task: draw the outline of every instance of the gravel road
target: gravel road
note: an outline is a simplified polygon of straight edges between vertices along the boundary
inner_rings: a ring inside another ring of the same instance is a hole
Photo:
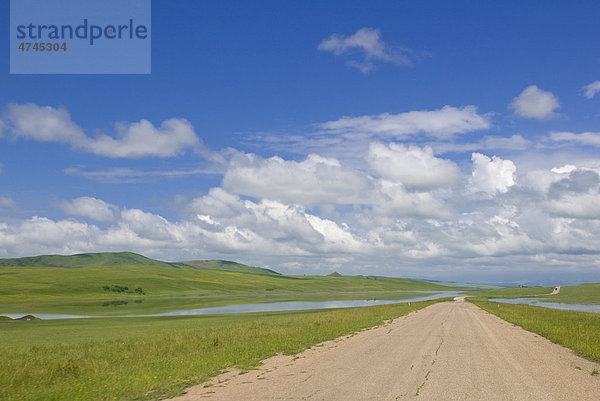
[[[173,399],[179,401],[206,400],[345,400],[507,400],[514,401],[557,400],[600,401],[600,376],[592,376],[591,372],[600,366],[574,355],[571,351],[504,321],[459,298],[454,302],[439,303],[398,319],[387,325],[321,344],[296,356],[276,356],[265,361],[259,369],[243,374],[234,370],[221,375],[208,383],[189,388],[186,395]]]

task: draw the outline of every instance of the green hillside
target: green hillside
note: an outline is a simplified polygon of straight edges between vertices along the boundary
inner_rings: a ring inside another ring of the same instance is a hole
[[[175,265],[190,267],[199,269],[214,270],[249,273],[262,274],[281,274],[269,269],[249,266],[231,261],[217,260],[194,260],[190,261],[179,262]]]
[[[108,253],[88,253],[72,255],[47,255],[9,259],[0,259],[0,266],[18,266],[41,267],[80,268],[84,267],[137,265],[171,267],[169,263],[151,259],[135,253],[127,252]]]

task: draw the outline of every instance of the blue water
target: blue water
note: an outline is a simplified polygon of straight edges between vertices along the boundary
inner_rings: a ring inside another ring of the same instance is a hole
[[[543,307],[554,309],[568,310],[589,312],[600,313],[600,304],[575,304],[569,303],[547,302],[546,301],[534,298],[526,298],[506,299],[498,298],[496,299],[489,299],[489,301],[496,302],[514,304],[524,304]]]
[[[111,317],[137,317],[160,316],[174,316],[197,315],[239,313],[260,312],[289,311],[340,308],[372,306],[387,304],[416,302],[447,297],[453,297],[461,295],[461,292],[449,291],[430,293],[420,297],[397,300],[348,300],[334,301],[312,302],[281,302],[250,304],[242,304],[218,307],[178,310],[155,314],[145,315],[110,316]],[[86,318],[103,317],[109,316],[91,316],[37,313],[13,314],[0,313],[0,315],[7,316],[15,319],[30,314],[44,320],[51,319]]]

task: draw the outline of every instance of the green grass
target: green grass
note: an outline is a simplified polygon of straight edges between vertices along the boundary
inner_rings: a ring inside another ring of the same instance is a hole
[[[526,330],[537,333],[555,343],[562,345],[591,360],[600,362],[600,314],[594,313],[559,310],[526,305],[496,303],[488,301],[466,298],[471,302],[483,309],[507,321],[522,327]]]
[[[48,321],[0,321],[0,399],[7,401],[44,400],[135,400],[158,399],[177,394],[190,385],[202,382],[231,366],[247,369],[255,366],[263,359],[279,353],[292,354],[297,353],[315,344],[380,324],[388,320],[432,304],[439,301],[427,302],[320,311],[187,317],[79,319]]]
[[[477,290],[469,292],[470,296],[490,298],[539,298],[544,301],[553,302],[595,304],[600,304],[600,283],[592,283],[573,286],[563,286],[558,294],[554,295],[550,295],[554,287],[528,287],[524,288],[514,287],[510,287],[495,289],[489,289]]]
[[[415,291],[440,291],[453,289],[436,284],[408,279],[355,276],[334,277],[320,276],[291,276],[272,274],[259,274],[180,267],[135,265],[131,266],[110,266],[69,269],[57,267],[0,267],[0,314],[19,313],[58,313],[91,315],[148,314],[180,309],[189,309],[242,303],[299,300],[384,299],[400,299],[419,295]],[[127,287],[131,290],[142,288],[145,295],[130,292],[119,293],[103,289],[106,285],[112,289],[114,285]]]
[[[600,304],[600,283],[593,283],[589,284],[584,284],[576,286],[569,286],[561,287],[559,294],[546,297],[548,301],[556,302],[594,304]]]

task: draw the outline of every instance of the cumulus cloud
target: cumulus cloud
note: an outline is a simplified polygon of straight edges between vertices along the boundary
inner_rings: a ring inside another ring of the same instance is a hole
[[[20,105],[12,104],[8,107],[6,118],[13,134],[18,137],[46,142],[59,142],[71,144],[75,147],[80,147],[84,145],[88,139],[81,128],[71,120],[69,112],[64,107],[56,108],[47,106],[43,107],[38,106],[32,103]]]
[[[596,81],[587,85],[582,88],[584,91],[584,96],[589,99],[593,98],[599,91],[600,93],[600,81]]]
[[[472,153],[472,158],[473,165],[471,181],[472,188],[476,191],[483,192],[487,194],[492,195],[498,192],[502,193],[506,193],[511,186],[515,185],[514,176],[516,169],[515,164],[510,160],[504,160],[494,155],[491,159],[487,156],[479,153]]]
[[[522,117],[531,118],[541,120],[547,119],[555,117],[554,110],[558,108],[560,104],[557,97],[550,92],[542,90],[535,85],[531,85],[523,90],[519,96],[513,99],[509,106],[516,114]]]
[[[195,133],[193,128],[187,120],[176,118],[165,120],[158,128],[145,119],[135,123],[119,123],[115,125],[116,136],[111,136],[102,133],[94,137],[87,136],[83,129],[73,122],[69,113],[65,108],[43,107],[30,103],[21,105],[9,105],[5,118],[9,126],[9,130],[14,136],[39,141],[68,143],[72,148],[90,152],[98,155],[116,158],[163,157],[175,156],[190,148],[207,157],[211,157],[210,153],[204,146]]]
[[[240,154],[232,159],[223,179],[223,187],[231,192],[257,198],[264,198],[300,204],[311,205],[318,203],[345,204],[354,204],[363,203],[369,198],[372,187],[372,183],[365,175],[342,166],[338,160],[311,154],[305,160],[298,162],[285,160],[279,157],[265,159],[253,154]]]
[[[600,194],[594,194],[566,195],[556,200],[550,201],[547,205],[551,215],[557,217],[592,219],[600,219]]]
[[[404,218],[409,217],[439,219],[445,220],[451,218],[455,212],[442,200],[427,192],[409,192],[401,185],[385,180],[379,181],[378,201],[374,203],[372,207],[376,216],[381,216],[395,218]]]
[[[406,138],[422,133],[428,136],[447,139],[459,134],[490,128],[490,116],[486,114],[478,114],[476,106],[467,106],[458,108],[447,105],[438,110],[424,111],[413,111],[396,114],[382,113],[384,114],[353,117],[344,117],[340,119],[319,124],[320,129],[334,133],[353,134],[402,138]]]
[[[402,183],[406,189],[424,191],[446,186],[456,185],[460,180],[461,174],[457,165],[451,161],[435,157],[430,147],[421,148],[417,146],[406,146],[402,144],[391,143],[387,146],[379,143],[374,143],[370,146],[367,159],[372,170],[379,176],[385,179]]]
[[[550,137],[553,141],[572,142],[585,145],[600,146],[600,132],[585,132],[578,134],[570,132],[551,132]]]
[[[91,197],[79,197],[69,202],[65,201],[61,203],[60,207],[66,215],[80,216],[103,222],[111,222],[115,220],[115,215],[118,211],[118,208],[101,200]]]
[[[116,158],[121,157],[134,158],[147,156],[168,157],[182,153],[186,149],[198,149],[201,145],[200,140],[196,135],[190,123],[183,119],[174,118],[163,121],[160,127],[156,127],[146,119],[136,123],[116,125],[117,138],[103,134],[89,141],[84,147],[95,154]]]
[[[355,59],[351,59],[348,64],[364,73],[368,73],[376,67],[375,62],[384,62],[399,65],[411,65],[410,57],[411,51],[405,48],[396,46],[392,46],[386,43],[381,39],[379,30],[371,28],[363,27],[350,36],[338,34],[334,34],[321,42],[318,46],[318,50],[331,52],[338,56],[358,53],[361,57],[359,60]]]

